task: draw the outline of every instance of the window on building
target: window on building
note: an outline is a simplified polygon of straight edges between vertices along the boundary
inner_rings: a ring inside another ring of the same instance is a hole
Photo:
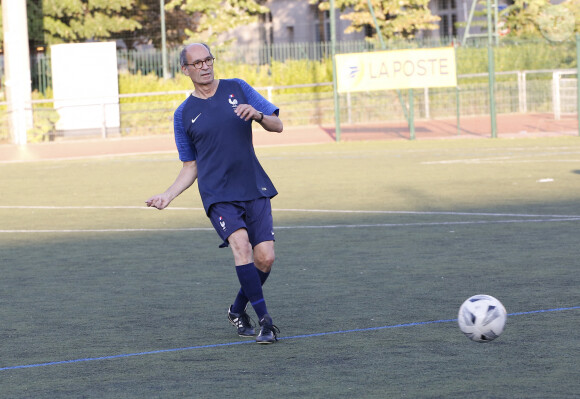
[[[456,37],[458,33],[457,29],[456,24],[458,20],[457,15],[457,4],[456,0],[438,0],[436,4],[437,4],[437,9],[436,14],[440,17],[439,28],[439,37]]]
[[[259,38],[261,43],[268,44],[273,44],[273,35],[272,16],[272,12],[267,13],[259,15]]]
[[[449,16],[447,15],[441,15],[440,26],[440,35],[441,37],[445,37],[449,36]]]
[[[455,37],[458,35],[457,23],[458,21],[457,14],[452,14],[451,17],[451,24],[452,36]]]
[[[316,15],[317,17],[315,29],[315,40],[318,42],[330,41],[330,11],[320,11],[316,6]]]
[[[286,29],[288,42],[290,43],[294,43],[294,26],[287,26]]]
[[[330,22],[330,13],[329,11],[325,11],[325,21],[324,25],[325,35],[328,39],[326,40],[330,40],[331,35]]]
[[[374,36],[376,31],[373,25],[368,24],[364,26],[364,33],[365,37],[370,38]]]

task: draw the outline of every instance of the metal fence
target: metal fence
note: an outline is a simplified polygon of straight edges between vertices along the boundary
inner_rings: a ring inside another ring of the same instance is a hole
[[[526,113],[552,114],[555,119],[576,114],[577,82],[575,70],[505,71],[497,74],[495,91],[497,114]],[[100,128],[81,132],[57,132],[54,128],[35,139],[45,140],[64,135],[79,137],[83,135],[96,135],[104,137],[168,134],[172,132],[173,111],[191,92],[183,91],[130,94],[120,95],[117,104],[102,104],[96,100],[92,106],[104,111],[112,106],[118,107],[120,118],[120,126],[108,126],[104,123]],[[457,88],[442,88],[420,89],[414,91],[415,118],[425,120],[457,117],[458,108],[461,116],[489,115],[489,93],[486,74],[459,75]],[[285,126],[334,125],[334,101],[331,82],[306,85],[255,87],[266,97],[281,108]],[[404,120],[404,113],[396,91],[340,94],[339,99],[342,124],[398,121]],[[37,100],[32,102],[35,124],[46,123],[55,112],[52,100]],[[0,141],[6,141],[10,139],[7,127],[7,113],[0,113]]]
[[[268,45],[222,46],[211,49],[215,56],[222,60],[244,64],[267,65],[274,61],[283,62],[290,59],[295,60],[318,60],[329,59],[332,53],[331,42],[317,42],[315,43],[280,43]],[[162,52],[154,48],[136,50],[118,49],[117,54],[118,68],[120,72],[125,71],[134,74],[140,73],[144,75],[153,73],[160,77],[164,76]],[[31,70],[32,88],[44,94],[52,86],[50,56],[45,53],[31,55]],[[373,51],[380,49],[378,42],[364,40],[362,41],[342,41],[336,43],[335,53],[347,53]],[[389,43],[389,49],[446,46],[452,43],[446,39],[428,40],[424,39],[420,41],[398,41]],[[180,64],[179,59],[180,47],[167,50],[168,75],[175,76],[180,73]],[[3,75],[3,58],[0,54],[0,75]]]
[[[242,64],[268,65],[275,61],[282,62],[289,60],[321,60],[330,59],[332,52],[332,44],[328,42],[316,42],[314,43],[282,43],[250,45],[223,45],[212,48],[212,52],[221,60]],[[126,71],[132,74],[140,73],[144,75],[153,73],[159,76],[164,76],[163,63],[163,52],[157,49],[121,49],[117,51],[118,68],[120,72]],[[31,71],[32,89],[45,95],[52,84],[50,55],[45,53],[31,55]],[[573,53],[574,42],[568,42],[551,46],[544,42],[526,41],[513,42],[506,39],[497,47],[498,51],[503,48],[520,48],[527,45],[535,47],[540,46],[545,50],[538,56],[545,59],[558,58],[555,54]],[[390,50],[416,48],[429,48],[453,45],[457,42],[451,38],[426,38],[406,40],[399,39],[386,41],[386,47]],[[373,51],[380,50],[382,46],[378,41],[364,40],[355,41],[340,41],[335,43],[335,50],[336,54]],[[469,49],[476,49],[485,45],[485,41],[473,40],[467,47],[457,47],[458,64],[468,63],[473,56]],[[169,76],[175,76],[180,73],[179,56],[180,48],[171,48],[166,51]],[[4,76],[3,65],[3,54],[0,54],[0,77]],[[562,68],[563,66],[552,65],[547,68]],[[507,57],[513,58],[508,50]],[[568,58],[574,58],[573,54]],[[527,66],[527,70],[533,67]],[[482,70],[473,72],[485,72]]]
[[[550,113],[557,119],[577,112],[578,88],[576,69],[542,69],[530,71],[497,72],[495,87],[496,113]],[[137,135],[170,133],[173,111],[189,92],[185,91],[157,93],[121,94],[114,107],[118,107],[120,118],[120,126],[114,127],[104,125],[94,133],[107,137],[114,135]],[[450,118],[456,116],[458,109],[461,116],[490,115],[487,73],[458,75],[458,88],[446,88],[414,90],[415,108],[415,118],[422,119]],[[334,124],[334,103],[331,82],[297,86],[262,87],[258,89],[283,110],[285,126]],[[330,59],[332,50],[329,42],[315,43],[296,43],[267,46],[230,46],[213,48],[214,55],[220,59],[238,64],[265,65],[278,61],[307,59],[312,60]],[[404,119],[404,113],[396,91],[343,94],[339,96],[342,123],[378,122]],[[145,75],[152,73],[163,76],[162,52],[153,50],[119,50],[117,54],[119,71]],[[32,140],[52,138],[64,133],[55,131],[54,127],[57,114],[52,100],[33,100],[34,125],[39,127]],[[50,58],[45,53],[32,58],[32,81],[34,89],[46,94],[51,87]],[[336,53],[346,53],[372,51],[379,49],[378,43],[368,41],[336,42]],[[388,42],[388,49],[442,46],[451,43],[438,41],[423,41]],[[0,142],[10,141],[6,103],[0,103]],[[179,49],[172,49],[167,52],[169,73],[174,76],[180,73]],[[458,63],[469,63],[473,54],[464,48],[457,52]],[[562,48],[556,46],[551,54],[563,53]],[[504,58],[512,56],[510,51],[503,53]],[[106,109],[105,105],[100,104],[95,100],[96,105]],[[566,54],[570,53],[570,48],[566,48]]]

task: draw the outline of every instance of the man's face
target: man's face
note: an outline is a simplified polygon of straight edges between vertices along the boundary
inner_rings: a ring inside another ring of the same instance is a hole
[[[207,66],[205,62],[201,62],[201,68],[196,68],[193,64],[204,60],[211,59],[209,52],[203,45],[192,45],[187,49],[186,53],[187,65],[182,65],[182,70],[185,75],[189,76],[194,84],[204,85],[211,84],[214,80],[213,66]]]

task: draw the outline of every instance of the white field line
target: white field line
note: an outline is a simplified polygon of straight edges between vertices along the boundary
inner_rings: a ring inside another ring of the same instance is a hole
[[[275,227],[275,230],[314,229],[362,228],[385,227],[421,227],[444,226],[471,225],[496,224],[506,224],[560,222],[580,222],[580,217],[575,217],[571,218],[530,219],[514,220],[476,221],[442,222],[418,223],[392,223],[370,224],[329,225],[313,225],[281,226]],[[119,232],[123,233],[130,232],[175,232],[198,231],[213,231],[213,228],[144,228],[142,229],[66,229],[58,230],[54,229],[48,230],[0,230],[0,233],[112,233]]]
[[[278,212],[330,213],[345,214],[390,214],[413,215],[440,215],[463,216],[479,216],[502,217],[546,218],[580,218],[580,215],[552,215],[530,214],[504,213],[455,212],[451,211],[401,211],[379,210],[342,210],[320,209],[279,208],[273,208],[273,211]],[[14,206],[0,205],[0,209],[26,209],[49,210],[116,210],[120,209],[137,210],[144,210],[151,211],[156,209],[143,206]],[[204,208],[188,207],[168,207],[163,211],[204,211]]]
[[[9,164],[24,163],[43,162],[66,161],[88,160],[91,159],[105,159],[119,157],[127,157],[145,155],[155,155],[176,154],[176,150],[165,150],[161,151],[157,150],[151,150],[153,151],[134,152],[118,153],[100,154],[94,155],[72,156],[63,157],[32,159],[3,160],[0,160],[0,164]]]
[[[148,228],[143,228],[141,229],[59,229],[61,230],[53,229],[29,230],[21,230],[17,229],[13,230],[0,230],[0,233],[113,233],[118,232],[122,233],[131,232],[171,232],[194,231],[214,231],[213,228]]]
[[[530,163],[545,162],[564,163],[573,162],[578,163],[580,160],[576,159],[562,159],[561,156],[578,156],[579,152],[575,150],[573,151],[562,151],[559,149],[555,152],[543,152],[530,154],[529,151],[513,155],[503,156],[485,156],[477,158],[457,159],[453,159],[433,161],[424,161],[420,163],[426,165],[449,164],[477,164],[492,163],[496,164],[515,163]],[[538,159],[538,157],[553,157],[555,156],[561,157],[557,159]],[[569,148],[561,148],[568,150]],[[533,155],[533,158],[528,158]]]
[[[35,209],[56,210],[79,209],[100,209],[104,210],[117,209],[150,209],[144,206],[38,206],[35,205],[31,206],[0,206],[0,209]],[[187,209],[192,210],[198,210],[204,208],[166,208],[169,209],[176,209],[183,210]]]
[[[580,159],[566,159],[544,160],[519,160],[505,157],[507,158],[491,159],[474,159],[452,160],[430,161],[421,162],[422,165],[452,164],[487,164],[491,163],[496,164],[504,164],[508,163],[512,164],[517,163],[536,163],[540,162],[547,163],[545,162],[558,163],[576,163],[580,162]]]
[[[431,215],[481,216],[504,217],[523,217],[546,218],[580,218],[580,215],[549,215],[527,214],[497,213],[458,212],[446,211],[393,211],[371,210],[333,210],[311,209],[273,209],[274,211],[285,212],[302,212],[325,213],[340,213],[363,214],[386,214]]]

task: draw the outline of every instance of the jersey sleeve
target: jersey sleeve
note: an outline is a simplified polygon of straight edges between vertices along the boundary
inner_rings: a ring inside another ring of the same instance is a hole
[[[195,149],[188,135],[187,134],[183,125],[183,110],[185,102],[177,108],[174,114],[174,131],[175,141],[179,155],[179,159],[183,162],[196,161],[196,154]]]
[[[234,79],[241,87],[243,92],[246,97],[248,103],[257,110],[262,112],[266,115],[270,115],[275,114],[279,117],[279,108],[270,102],[265,98],[257,91],[246,82],[241,79]]]

